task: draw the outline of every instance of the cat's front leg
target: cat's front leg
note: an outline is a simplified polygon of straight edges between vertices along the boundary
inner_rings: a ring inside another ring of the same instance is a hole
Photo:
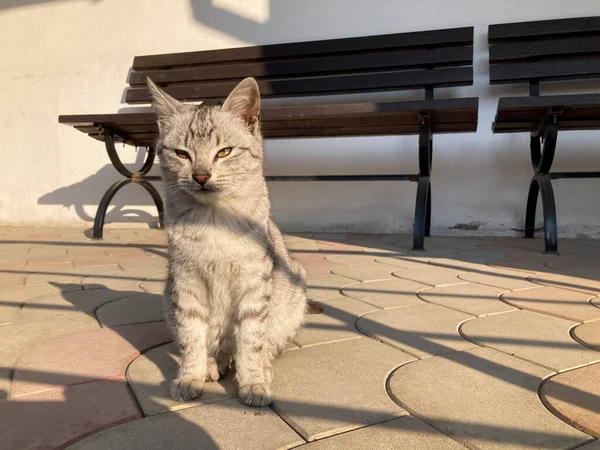
[[[243,403],[252,406],[265,406],[271,404],[270,377],[265,377],[265,371],[269,366],[269,361],[265,347],[266,321],[269,311],[270,286],[260,282],[254,283],[250,282],[245,290],[245,294],[240,300],[239,306],[235,320],[234,333],[236,347],[235,352],[236,377],[239,391],[239,396]]]
[[[207,371],[207,351],[206,344],[208,324],[207,289],[201,282],[190,282],[189,278],[180,276],[181,281],[169,281],[165,293],[165,298],[170,319],[181,357],[181,362],[177,378],[171,384],[171,397],[178,401],[188,401],[196,398],[201,395]]]

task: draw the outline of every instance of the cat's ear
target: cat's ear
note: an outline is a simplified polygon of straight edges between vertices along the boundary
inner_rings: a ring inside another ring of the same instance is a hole
[[[173,98],[162,90],[149,78],[147,78],[147,84],[152,96],[154,106],[156,111],[159,127],[164,128],[170,121],[173,116],[184,108],[184,104]]]
[[[260,94],[258,84],[254,78],[246,78],[235,87],[223,104],[222,110],[229,112],[243,119],[251,127],[258,123],[260,115]]]

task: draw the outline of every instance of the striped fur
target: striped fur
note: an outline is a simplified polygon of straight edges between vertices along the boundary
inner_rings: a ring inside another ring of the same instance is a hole
[[[263,174],[263,149],[259,126],[260,96],[254,79],[246,79],[236,87],[222,107],[200,107],[184,104],[174,100],[149,81],[153,94],[160,132],[157,148],[165,182],[166,204],[165,224],[169,242],[168,259],[168,279],[164,297],[166,318],[181,352],[181,364],[177,379],[173,381],[171,393],[176,400],[185,401],[200,396],[205,381],[217,381],[234,360],[240,399],[248,405],[263,406],[270,403],[270,387],[273,375],[272,362],[283,350],[302,323],[306,308],[305,275],[301,266],[289,256],[279,230],[270,218],[270,204]],[[192,178],[196,174],[211,175],[203,186]],[[221,158],[216,155],[224,148],[231,148],[230,155]]]

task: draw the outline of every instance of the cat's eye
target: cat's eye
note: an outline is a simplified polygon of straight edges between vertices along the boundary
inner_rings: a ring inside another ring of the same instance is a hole
[[[228,147],[220,150],[216,155],[217,158],[223,158],[227,156],[231,153],[232,149],[232,147]]]
[[[177,156],[182,159],[186,159],[191,160],[189,153],[185,151],[176,149],[174,151]]]

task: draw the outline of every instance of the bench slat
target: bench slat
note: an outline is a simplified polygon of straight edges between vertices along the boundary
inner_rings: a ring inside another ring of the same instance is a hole
[[[269,98],[293,96],[344,93],[418,88],[428,85],[442,87],[472,85],[473,75],[472,67],[451,67],[431,70],[392,71],[354,75],[335,75],[324,77],[312,77],[292,79],[257,80],[262,97]],[[195,83],[191,85],[175,85],[164,88],[165,92],[180,100],[224,99],[238,83],[234,81]],[[126,98],[127,103],[150,103],[150,91],[145,88],[132,88],[127,91]]]
[[[501,84],[521,82],[544,79],[549,80],[562,80],[591,78],[600,77],[600,56],[595,58],[575,59],[564,59],[547,61],[492,65],[490,68],[490,84]]]
[[[540,38],[574,36],[585,34],[600,33],[600,17],[599,16],[589,17],[566,19],[513,23],[489,25],[488,37],[489,43],[497,43],[512,40],[522,40],[530,38]]]
[[[285,76],[292,78],[310,75],[355,72],[373,72],[384,69],[413,68],[429,66],[472,64],[473,54],[473,46],[408,50],[346,55],[322,56],[307,58],[292,58],[280,61],[270,61],[247,63],[211,65],[139,72],[132,72],[128,83],[132,86],[144,86],[148,77],[160,85],[200,81],[234,79],[238,80],[247,77],[264,78]]]
[[[169,54],[139,56],[135,57],[133,64],[133,70],[142,70],[159,69],[210,63],[263,60],[288,57],[289,55],[300,56],[334,54],[370,51],[376,49],[394,49],[433,46],[446,46],[459,43],[468,45],[473,43],[473,27],[419,32],[348,38],[281,44],[265,45],[248,47]]]
[[[578,55],[585,54],[600,53],[600,36],[588,36],[590,37],[563,39],[556,39],[540,41],[513,42],[494,45],[490,46],[489,54],[491,63],[510,61],[515,61],[539,58],[549,59],[567,55]]]

